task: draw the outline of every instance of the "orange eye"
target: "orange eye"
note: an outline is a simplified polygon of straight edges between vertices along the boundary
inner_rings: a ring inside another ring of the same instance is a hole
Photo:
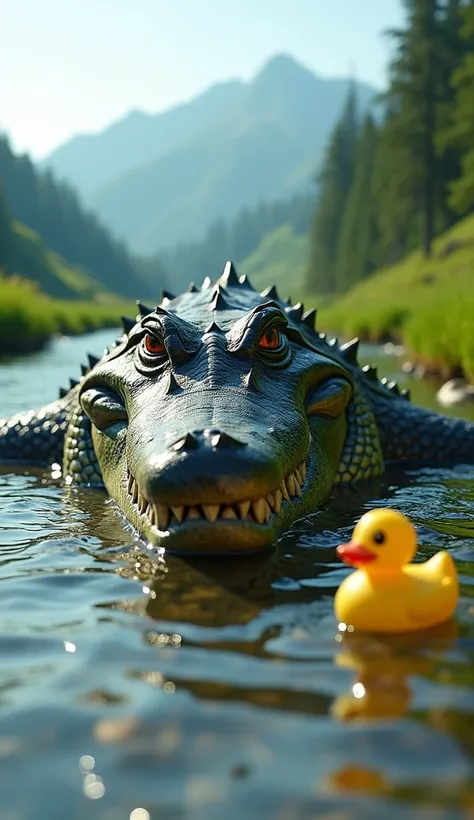
[[[161,355],[165,352],[165,348],[163,343],[155,336],[148,333],[144,338],[144,344],[146,352],[153,356]]]
[[[281,345],[281,334],[279,330],[275,327],[273,327],[264,332],[260,338],[258,344],[258,348],[266,350],[274,350],[278,349]]]

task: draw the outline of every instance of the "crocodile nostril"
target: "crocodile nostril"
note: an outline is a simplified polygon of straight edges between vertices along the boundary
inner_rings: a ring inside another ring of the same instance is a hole
[[[195,449],[199,443],[198,438],[193,433],[188,433],[173,443],[169,448],[175,450],[175,451]]]
[[[245,446],[247,444],[239,440],[228,434],[217,429],[208,429],[204,430],[197,430],[193,432],[189,432],[179,438],[169,445],[169,450],[180,451],[187,451],[197,449],[201,443],[205,446],[210,446],[214,449],[219,448],[237,448]]]
[[[240,447],[245,446],[245,443],[224,432],[213,430],[209,432],[208,438],[213,448],[229,448]]]

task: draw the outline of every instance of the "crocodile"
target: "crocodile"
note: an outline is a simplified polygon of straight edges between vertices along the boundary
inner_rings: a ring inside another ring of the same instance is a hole
[[[360,366],[357,359],[358,339],[343,343],[316,330],[316,311],[280,298],[274,286],[259,292],[229,261],[214,284],[208,276],[199,288],[193,284],[178,297],[164,290],[159,306],[149,307],[139,301],[136,318],[122,317],[123,331],[101,357],[90,355],[78,378],[52,404],[0,421],[0,461],[52,466],[65,484],[105,488],[117,509],[151,547],[179,553],[207,554],[251,552],[272,546],[296,519],[322,508],[336,485],[362,481],[381,475],[389,464],[434,465],[474,462],[474,424],[413,406],[407,391],[400,390],[395,382],[379,378],[374,366]]]

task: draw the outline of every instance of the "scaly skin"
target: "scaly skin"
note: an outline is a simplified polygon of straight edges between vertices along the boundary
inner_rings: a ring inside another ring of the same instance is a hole
[[[91,356],[79,380],[55,402],[41,409],[0,422],[0,460],[41,464],[61,463],[65,482],[89,486],[104,486],[125,516],[149,543],[182,553],[223,553],[253,551],[270,546],[294,520],[321,507],[336,483],[361,481],[381,474],[389,461],[432,465],[474,461],[474,424],[414,408],[393,382],[379,381],[374,368],[360,368],[356,361],[357,340],[341,346],[314,330],[315,313],[281,300],[273,288],[258,294],[229,262],[214,288],[209,280],[177,297],[165,293],[161,305],[154,310],[139,303],[137,320],[123,319],[124,333],[100,360]]]

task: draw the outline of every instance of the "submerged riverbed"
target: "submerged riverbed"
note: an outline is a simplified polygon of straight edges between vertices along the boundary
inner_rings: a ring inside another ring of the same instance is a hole
[[[151,554],[120,521],[103,493],[64,486],[47,473],[0,468],[0,820],[195,820],[226,820],[243,816],[252,820],[293,820],[359,818],[472,818],[474,807],[474,466],[392,473],[372,484],[336,495],[321,512],[298,522],[272,553],[252,558],[191,561]],[[459,568],[462,592],[455,625],[407,638],[380,639],[340,633],[332,612],[333,595],[347,571],[336,558],[335,546],[350,536],[355,521],[368,507],[390,505],[410,515],[418,526],[421,557],[449,548]],[[58,386],[77,376],[86,352],[100,353],[114,334],[103,332],[69,340],[56,340],[49,349],[28,359],[0,363],[0,417],[55,399]],[[433,386],[402,376],[417,402],[434,407]],[[366,349],[361,358],[379,360],[380,375],[398,375],[399,361]],[[461,411],[474,419],[474,407]]]

